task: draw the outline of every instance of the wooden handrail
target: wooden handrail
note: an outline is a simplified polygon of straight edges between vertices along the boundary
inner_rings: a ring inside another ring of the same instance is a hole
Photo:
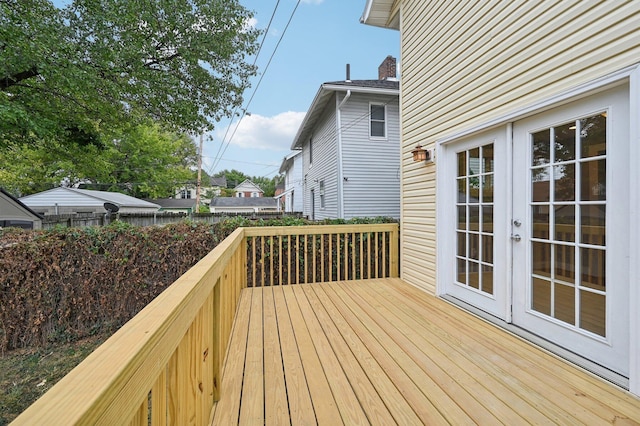
[[[280,282],[290,264],[276,270],[275,253],[282,259],[284,237],[295,237],[295,246],[299,251],[302,239],[306,248],[304,262],[311,263],[311,259],[321,258],[338,266],[339,279],[355,279],[369,268],[365,274],[373,275],[373,265],[390,277],[398,277],[398,224],[369,225],[241,228],[235,231],[155,299],[17,418],[12,425],[122,424],[153,425],[178,424],[206,424],[219,396],[221,371],[241,290],[247,286],[248,271],[255,270],[256,262],[270,262],[269,285]],[[260,237],[260,257],[255,257],[256,242]],[[325,272],[324,279],[329,278],[327,269],[314,268]]]
[[[241,262],[244,257],[244,230],[239,228],[155,299],[17,418],[14,425],[52,424],[123,424],[123,419],[139,419],[141,424],[147,424],[148,400],[152,400],[151,413],[152,424],[165,424],[168,416],[174,424],[207,423],[220,381],[220,371],[240,289],[245,283],[245,274]],[[191,401],[182,401],[186,395],[197,398]],[[228,285],[223,289],[222,280]]]

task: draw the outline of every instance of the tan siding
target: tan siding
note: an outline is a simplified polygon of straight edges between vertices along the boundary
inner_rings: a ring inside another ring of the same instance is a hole
[[[453,133],[477,126],[628,66],[640,62],[640,1],[586,1],[570,0],[514,2],[510,1],[465,2],[404,0],[401,7],[402,23],[402,78],[403,144],[402,221],[403,237],[401,257],[403,278],[412,284],[434,291],[435,285],[435,269],[435,165],[413,164],[410,152],[418,143],[434,148],[435,141]]]

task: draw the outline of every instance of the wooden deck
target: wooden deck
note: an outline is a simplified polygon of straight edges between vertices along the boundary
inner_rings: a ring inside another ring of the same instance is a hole
[[[640,399],[444,301],[426,294],[396,279],[266,287],[242,290],[222,382],[221,399],[211,412],[214,425],[247,424],[251,425],[366,424],[568,424],[640,424]]]

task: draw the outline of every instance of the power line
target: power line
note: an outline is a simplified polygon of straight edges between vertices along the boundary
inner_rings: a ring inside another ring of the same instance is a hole
[[[278,0],[275,6],[268,24],[266,28],[257,52],[254,58],[253,66],[255,66],[262,49],[267,37],[271,25],[274,18],[280,2],[280,0]],[[239,107],[237,105],[233,112],[231,120],[215,156],[216,160],[227,137],[230,128],[233,122],[233,118],[236,114]],[[213,167],[209,169],[209,173],[213,172]],[[244,109],[246,114],[246,107],[245,109]]]
[[[224,154],[237,130],[242,120],[246,114],[246,111],[251,103],[275,55],[280,44],[284,37],[296,11],[301,1],[302,0],[298,0],[280,37],[274,49],[256,86],[249,100],[246,105],[243,109],[243,112],[234,129],[234,130],[221,153],[210,170],[210,173],[215,169]],[[222,144],[224,144],[224,140],[223,138]]]

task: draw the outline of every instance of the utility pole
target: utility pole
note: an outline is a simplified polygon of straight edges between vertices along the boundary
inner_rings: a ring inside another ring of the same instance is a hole
[[[202,162],[203,140],[203,135],[201,132],[199,141],[198,160],[197,165],[198,169],[197,173],[196,196],[196,213],[199,213],[200,199],[201,186],[202,166]]]

